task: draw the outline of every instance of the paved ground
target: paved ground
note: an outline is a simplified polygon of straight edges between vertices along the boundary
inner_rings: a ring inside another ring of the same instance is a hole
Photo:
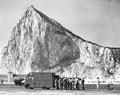
[[[95,89],[92,89],[92,85],[90,88],[90,86],[86,86],[87,89],[84,91],[67,90],[55,90],[53,89],[49,90],[37,89],[39,88],[35,89],[25,89],[24,87],[20,86],[16,86],[13,84],[3,84],[1,85],[0,83],[0,95],[120,95],[120,90],[118,89],[111,90],[109,91],[106,89],[100,89],[99,91]]]

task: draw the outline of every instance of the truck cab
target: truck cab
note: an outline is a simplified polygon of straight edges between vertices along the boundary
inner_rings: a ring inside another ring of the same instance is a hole
[[[51,89],[49,88],[54,88],[54,83],[55,73],[47,72],[31,72],[29,73],[28,73],[27,77],[26,75],[25,84],[24,85],[26,89],[31,88],[41,88],[45,89],[46,88]]]
[[[13,74],[13,80],[16,86],[17,85],[22,86],[24,83],[23,84],[24,78],[22,78],[16,74]]]

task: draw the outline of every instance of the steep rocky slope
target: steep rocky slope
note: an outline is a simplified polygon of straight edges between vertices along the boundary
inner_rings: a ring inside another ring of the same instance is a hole
[[[52,19],[48,17],[34,8],[33,6],[30,6],[26,11],[22,18],[21,18],[17,24],[13,29],[12,34],[9,41],[8,42],[7,46],[3,48],[2,54],[1,71],[1,73],[7,73],[7,72],[11,71],[15,73],[27,73],[31,71],[46,71],[55,72],[61,75],[65,76],[91,78],[97,78],[95,77],[105,78],[110,77],[119,78],[120,62],[120,48],[116,48],[104,47],[91,42],[85,40],[80,37],[77,36]],[[5,71],[3,72],[2,71],[3,69]]]

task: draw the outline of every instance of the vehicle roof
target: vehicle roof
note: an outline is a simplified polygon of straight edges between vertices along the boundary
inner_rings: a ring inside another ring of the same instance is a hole
[[[42,74],[40,73],[47,74],[56,74],[52,72],[31,72],[27,74],[33,73],[31,74]]]

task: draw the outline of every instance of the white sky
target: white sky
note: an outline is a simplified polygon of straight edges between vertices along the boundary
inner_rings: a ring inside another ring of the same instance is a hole
[[[65,27],[70,30],[75,34],[79,35],[81,37],[86,40],[88,40],[101,45],[113,47],[120,47],[120,4],[120,0],[0,0],[0,51],[5,46],[6,46],[10,36],[10,34],[13,28],[17,23],[22,16],[28,6],[32,5],[37,9],[45,14],[49,17],[52,18],[63,25]]]

